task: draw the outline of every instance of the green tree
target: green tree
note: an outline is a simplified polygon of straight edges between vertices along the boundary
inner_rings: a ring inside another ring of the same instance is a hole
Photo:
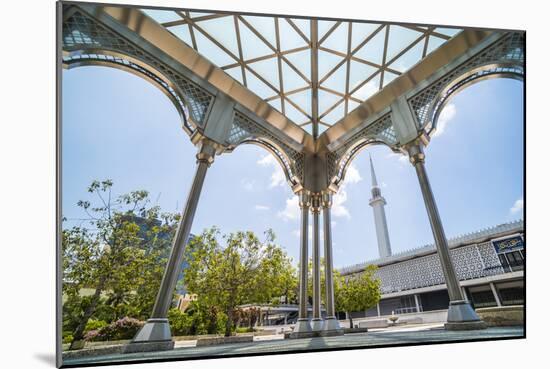
[[[234,326],[239,317],[236,312],[239,305],[254,303],[270,303],[273,298],[281,296],[292,289],[295,284],[292,278],[295,273],[290,260],[282,249],[274,243],[275,237],[272,231],[266,231],[266,240],[262,243],[253,232],[237,232],[222,236],[225,246],[219,245],[220,232],[215,226],[192,239],[188,246],[190,251],[186,254],[187,267],[184,280],[189,292],[197,295],[201,304],[212,307],[216,307],[223,311],[227,317],[224,332],[225,336],[230,336]]]
[[[147,318],[159,285],[177,218],[172,215],[160,215],[158,207],[149,206],[148,191],[134,191],[112,200],[112,180],[92,181],[87,191],[95,198],[96,205],[86,199],[77,202],[87,217],[82,219],[82,225],[63,230],[62,235],[63,269],[63,290],[66,300],[64,307],[64,330],[68,329],[72,330],[71,350],[81,347],[87,323],[96,314],[101,316],[96,319],[112,322],[127,315],[143,318]],[[90,290],[92,294],[84,295],[83,290]],[[158,218],[162,216],[163,222],[159,222]]]
[[[380,280],[374,276],[377,267],[373,265],[369,265],[363,272],[345,277],[335,273],[334,283],[335,287],[335,301],[336,311],[343,311],[347,313],[350,323],[350,327],[354,327],[351,313],[355,311],[364,311],[376,305],[380,299]]]

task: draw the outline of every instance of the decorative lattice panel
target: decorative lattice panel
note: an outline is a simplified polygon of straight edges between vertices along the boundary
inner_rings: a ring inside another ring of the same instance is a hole
[[[428,255],[404,261],[382,266],[377,270],[375,274],[381,281],[381,289],[383,294],[444,284],[445,282],[438,254],[434,253]],[[500,274],[504,273],[497,255],[490,242],[486,242],[478,245],[474,244],[451,249],[451,257],[457,275],[459,280],[466,280]]]
[[[477,245],[481,258],[484,263],[484,272],[486,276],[501,274],[505,272],[501,264],[497,254],[491,242],[486,242]]]
[[[463,81],[459,82],[459,86],[452,86],[453,91],[475,78],[483,77],[483,73],[515,73],[523,75],[524,71],[523,67],[525,59],[524,44],[524,33],[508,33],[500,39],[454,69],[412,97],[408,100],[410,107],[417,118],[418,128],[421,128],[433,120],[435,112],[448,95],[453,92],[448,92],[443,96],[441,96],[444,89],[455,79],[481,66],[493,63],[512,65],[508,67],[497,67],[493,70],[482,72],[478,72],[473,75],[467,77],[468,81]],[[440,96],[437,102],[434,100]]]
[[[88,55],[97,55],[100,51],[111,51],[128,55],[144,62],[160,72],[176,86],[182,94],[192,120],[200,126],[204,125],[208,110],[214,99],[211,94],[192,82],[148,52],[140,48],[117,33],[80,12],[76,10],[63,24],[63,48],[68,51],[75,50],[94,50]],[[194,127],[185,122],[188,129],[192,131]],[[130,67],[136,67],[136,63],[131,63]],[[155,79],[161,79],[158,75]],[[182,97],[176,100],[182,101]],[[105,60],[120,62],[116,60]]]
[[[327,153],[327,167],[328,182],[332,181],[341,182],[345,170],[349,162],[362,147],[370,142],[379,141],[386,143],[390,146],[394,146],[398,144],[398,140],[392,124],[391,114],[387,113],[381,117],[372,124],[359,131],[346,140],[346,143],[333,152]],[[356,144],[362,142],[358,145]]]
[[[248,141],[258,142],[267,147],[278,157],[283,164],[288,177],[293,184],[303,183],[304,175],[304,154],[293,149],[268,130],[236,110],[234,117],[233,123],[226,140],[229,145],[236,146],[241,143]],[[270,143],[274,142],[277,146]]]

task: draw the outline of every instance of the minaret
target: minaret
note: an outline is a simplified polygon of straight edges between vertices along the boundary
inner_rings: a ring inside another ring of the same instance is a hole
[[[380,189],[378,185],[372,160],[369,154],[369,157],[371,170],[372,188],[372,197],[369,203],[373,208],[376,231],[380,258],[391,256],[391,248],[385,212],[384,207],[386,203],[385,199],[382,197]]]

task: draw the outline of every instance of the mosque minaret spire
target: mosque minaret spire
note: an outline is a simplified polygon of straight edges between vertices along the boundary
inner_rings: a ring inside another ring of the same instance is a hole
[[[371,173],[372,190],[371,188],[372,196],[369,202],[370,206],[373,208],[376,232],[378,244],[379,254],[380,258],[391,256],[391,247],[385,212],[384,206],[386,205],[386,200],[382,196],[377,180],[372,159],[369,154]]]

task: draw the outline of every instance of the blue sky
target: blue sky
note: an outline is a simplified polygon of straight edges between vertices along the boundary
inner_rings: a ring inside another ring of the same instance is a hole
[[[137,189],[150,190],[152,200],[166,211],[180,211],[185,201],[195,168],[195,149],[182,129],[177,111],[163,93],[151,84],[129,73],[103,67],[85,67],[63,72],[63,214],[69,218],[82,218],[83,214],[76,205],[77,200],[88,198],[86,188],[93,179],[113,179],[115,192],[122,193]],[[463,91],[451,100],[442,116],[439,129],[426,151],[426,165],[447,236],[450,237],[523,217],[523,86],[521,82],[501,79],[481,82]],[[382,146],[375,146],[362,151],[354,160],[343,188],[336,197],[333,212],[333,238],[335,266],[345,266],[378,257],[372,210],[368,204],[370,196],[370,180],[368,154],[372,155],[382,192],[387,201],[386,211],[393,253],[434,242],[414,170],[406,160]],[[218,156],[208,172],[192,230],[198,234],[206,227],[217,224],[223,232],[251,230],[259,234],[270,227],[275,231],[278,241],[297,262],[299,253],[299,222],[297,202],[274,159],[263,149],[253,145],[243,145],[230,154]]]

